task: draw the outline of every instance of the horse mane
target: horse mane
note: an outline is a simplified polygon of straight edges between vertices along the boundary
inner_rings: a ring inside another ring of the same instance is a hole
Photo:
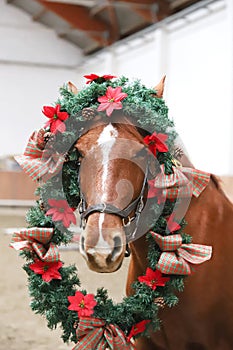
[[[230,204],[233,206],[233,204],[222,188],[222,181],[218,176],[211,174],[210,178],[218,191],[221,195],[225,197],[225,198],[228,202]]]

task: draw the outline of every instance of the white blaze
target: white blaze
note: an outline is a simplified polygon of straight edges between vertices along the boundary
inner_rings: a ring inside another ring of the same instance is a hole
[[[100,147],[101,147],[102,153],[103,177],[102,175],[102,200],[104,203],[105,197],[105,185],[107,180],[108,172],[108,164],[110,156],[110,153],[118,135],[118,131],[113,127],[111,123],[105,127],[100,135],[98,140],[97,142]]]
[[[110,155],[112,149],[116,141],[116,139],[118,135],[118,131],[114,128],[112,124],[111,123],[104,127],[104,128],[102,132],[99,137],[97,142],[100,147],[102,151],[102,164],[103,168],[102,179],[102,193],[101,202],[105,204],[106,196],[105,191],[106,183],[108,175],[108,170]],[[100,233],[99,239],[97,243],[96,248],[103,248],[106,254],[110,254],[111,252],[110,248],[107,242],[104,241],[102,232],[102,228],[104,220],[105,214],[101,213],[99,217],[99,235]]]

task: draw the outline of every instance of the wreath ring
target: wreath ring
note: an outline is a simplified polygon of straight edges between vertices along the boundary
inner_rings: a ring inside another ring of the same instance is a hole
[[[78,151],[73,145],[80,136],[86,123],[96,116],[96,109],[101,113],[111,117],[114,99],[126,115],[132,117],[139,127],[152,130],[144,140],[150,151],[158,158],[165,180],[169,182],[171,176],[178,175],[178,185],[181,172],[175,165],[173,156],[167,149],[174,149],[176,133],[172,128],[174,123],[168,118],[168,110],[163,100],[155,97],[155,90],[146,88],[139,80],[131,82],[125,77],[113,80],[115,77],[108,75],[102,76],[90,75],[87,87],[78,93],[72,85],[63,86],[60,97],[54,107],[46,106],[42,110],[48,120],[44,128],[32,134],[23,155],[15,158],[32,179],[40,182],[36,193],[40,198],[27,214],[28,227],[13,235],[11,246],[20,251],[20,255],[27,261],[23,267],[28,275],[28,283],[32,310],[46,317],[49,328],[53,329],[60,325],[63,331],[62,338],[64,342],[72,341],[76,344],[74,349],[134,349],[133,339],[142,336],[148,336],[151,330],[156,331],[161,326],[157,311],[165,305],[171,307],[177,305],[178,299],[175,293],[184,289],[184,277],[192,272],[187,261],[182,267],[175,265],[170,270],[159,263],[168,246],[172,244],[174,254],[177,255],[178,250],[191,247],[191,237],[184,233],[185,221],[176,222],[174,215],[175,201],[167,192],[165,198],[153,195],[154,204],[153,211],[163,212],[146,236],[148,241],[148,266],[144,276],[139,276],[132,286],[134,294],[125,298],[119,303],[114,303],[105,288],[98,288],[95,296],[82,289],[75,266],[65,266],[60,260],[58,245],[67,244],[72,240],[72,233],[69,228],[71,223],[75,223],[74,211],[80,202],[80,194],[77,176],[77,170],[80,164]],[[192,196],[195,192],[197,197],[207,185],[209,180],[209,174],[192,170],[192,185],[185,185],[185,190]],[[201,245],[202,249],[202,262],[211,258],[211,247]],[[155,147],[159,138],[161,148]],[[155,189],[155,179],[153,179],[152,193]],[[194,252],[194,258],[198,256],[198,252]],[[106,99],[110,103],[106,107]],[[79,130],[78,135],[73,130]],[[195,188],[195,180],[198,184]]]

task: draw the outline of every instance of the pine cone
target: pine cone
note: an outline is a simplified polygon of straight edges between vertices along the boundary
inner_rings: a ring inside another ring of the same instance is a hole
[[[44,141],[46,144],[49,140],[51,142],[55,140],[55,135],[54,134],[50,132],[46,132],[44,135]]]
[[[39,203],[40,209],[41,211],[45,211],[45,207],[43,202],[41,200]]]
[[[181,149],[183,148],[177,147],[174,151],[174,158],[179,159],[177,160],[181,159],[181,158],[184,154],[183,150]]]
[[[68,152],[67,151],[64,155],[64,160],[65,162],[69,162],[70,160],[70,156]]]
[[[158,297],[154,299],[154,303],[158,305],[158,307],[163,308],[165,307],[165,301],[163,297]]]
[[[82,114],[83,118],[87,119],[85,120],[90,120],[94,118],[95,117],[97,113],[96,110],[93,109],[93,108],[87,107],[89,108],[85,108],[82,110]]]

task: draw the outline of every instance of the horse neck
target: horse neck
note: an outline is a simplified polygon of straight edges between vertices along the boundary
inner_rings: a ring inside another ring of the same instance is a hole
[[[185,231],[193,237],[193,242],[201,244],[214,244],[223,238],[221,234],[224,230],[224,240],[228,243],[233,240],[232,229],[231,224],[232,224],[231,220],[233,216],[233,205],[227,197],[221,188],[219,181],[215,176],[211,175],[210,181],[207,187],[198,198],[192,198],[188,211],[185,218],[188,224]]]
[[[232,248],[233,242],[232,228],[233,204],[228,199],[222,190],[216,177],[212,175],[208,186],[198,198],[192,197],[190,205],[185,218],[187,222],[187,226],[185,228],[185,232],[191,235],[193,243],[200,244],[212,245],[215,251],[221,246],[226,251]],[[144,273],[148,263],[147,259],[148,245],[146,238],[146,234],[139,239],[131,243],[130,242],[131,254],[131,259],[129,269],[127,288],[127,293],[131,294],[132,292],[130,284],[133,280],[136,280],[138,276]],[[222,234],[224,231],[224,237]]]

